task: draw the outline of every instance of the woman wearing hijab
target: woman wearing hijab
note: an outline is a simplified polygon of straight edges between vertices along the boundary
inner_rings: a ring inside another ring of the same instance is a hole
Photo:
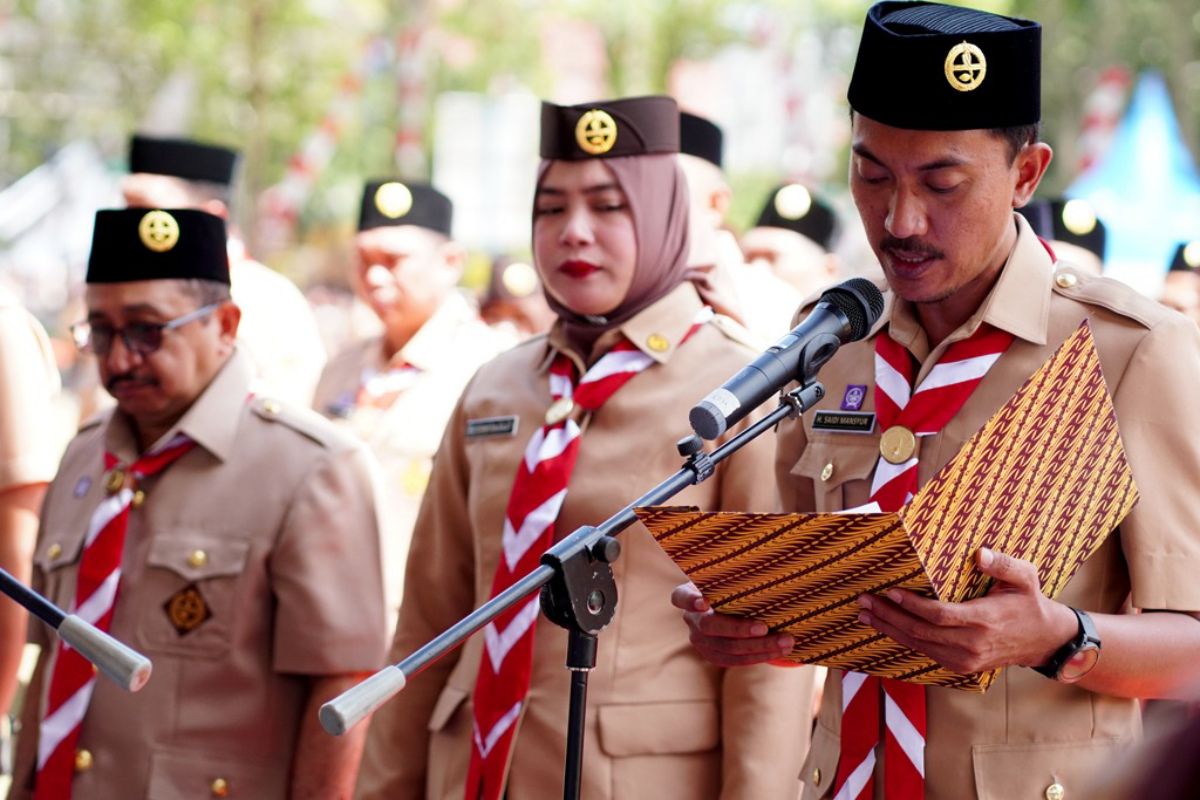
[[[543,550],[580,526],[599,523],[681,467],[674,443],[686,434],[689,407],[753,357],[736,324],[712,312],[717,301],[701,278],[687,273],[687,188],[676,162],[679,122],[674,100],[646,97],[567,107],[544,104],[533,232],[535,264],[556,321],[549,334],[533,338],[482,367],[465,391],[446,430],[414,533],[392,659],[401,659],[537,566]],[[721,670],[695,656],[666,597],[683,576],[639,523],[621,534],[622,554],[613,566],[620,596],[615,618],[600,636],[597,665],[589,681],[582,795],[590,800],[652,798],[794,798],[808,735],[810,669]],[[437,662],[374,716],[357,791],[360,798],[538,799],[561,793],[570,675],[564,667],[567,633],[539,615],[536,595],[505,613],[458,651]],[[711,479],[678,495],[677,502],[712,510],[774,508],[771,440],[764,436],[721,465]]]

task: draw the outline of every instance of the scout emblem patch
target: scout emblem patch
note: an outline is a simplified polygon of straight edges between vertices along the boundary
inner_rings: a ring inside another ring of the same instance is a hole
[[[591,155],[599,155],[609,152],[615,145],[618,133],[617,124],[609,113],[601,109],[593,109],[586,112],[580,117],[575,130],[576,140],[581,150]]]
[[[848,385],[845,391],[840,407],[844,411],[860,411],[866,396],[867,389],[867,385]]]
[[[213,616],[203,596],[195,584],[189,584],[170,597],[163,607],[170,622],[180,636],[184,636],[199,627]]]
[[[153,210],[146,213],[141,220],[138,227],[139,238],[146,248],[157,253],[167,252],[174,248],[179,239],[180,233],[179,225],[175,218],[166,211],[158,210]]]

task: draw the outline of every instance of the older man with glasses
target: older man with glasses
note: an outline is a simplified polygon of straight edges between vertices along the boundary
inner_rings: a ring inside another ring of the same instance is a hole
[[[230,299],[224,223],[201,210],[140,209],[98,212],[87,278],[87,319],[72,328],[78,346],[97,355],[102,383],[116,400],[117,408],[86,425],[71,443],[46,496],[34,558],[34,584],[46,595],[151,657],[156,670],[146,689],[132,696],[95,677],[91,666],[35,626],[30,635],[43,648],[23,711],[12,798],[129,797],[337,797],[351,791],[362,737],[335,739],[320,732],[315,709],[381,663],[384,655],[382,584],[371,463],[365,449],[315,414],[251,392],[252,369],[235,344],[241,311]]]

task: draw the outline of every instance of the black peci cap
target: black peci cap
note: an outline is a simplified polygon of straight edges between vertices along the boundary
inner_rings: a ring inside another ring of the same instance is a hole
[[[1173,272],[1191,272],[1200,274],[1200,240],[1190,242],[1180,243],[1175,252],[1169,270]]]
[[[232,183],[238,153],[232,149],[191,140],[149,137],[135,134],[130,142],[129,169],[130,173],[150,173],[176,177],[188,180],[209,182],[227,186]]]
[[[756,227],[776,227],[794,231],[814,241],[827,251],[832,251],[837,229],[837,219],[831,207],[813,194],[804,185],[794,183],[781,186],[772,191],[756,222]]]
[[[86,278],[86,282],[92,284],[164,279],[200,279],[230,284],[225,223],[221,218],[198,210],[129,208],[120,210],[100,210],[96,215]]]
[[[708,161],[719,168],[723,167],[723,133],[719,126],[707,119],[681,110],[680,115],[680,133],[679,150],[681,154],[690,155]]]
[[[1037,22],[1001,16],[972,9],[925,2],[879,2],[868,11],[848,93],[849,104],[855,112],[889,126],[918,130],[959,130],[1004,128],[1040,122],[1041,27]]]
[[[1106,227],[1096,215],[1090,203],[1081,199],[1062,199],[1048,200],[1039,198],[1016,210],[1030,223],[1034,232],[1043,239],[1061,241],[1081,247],[1091,252],[1103,261],[1105,256]]]
[[[393,178],[371,180],[365,185],[360,211],[358,230],[363,231],[378,227],[411,225],[425,228],[447,236],[451,235],[453,208],[451,200],[429,184],[408,182]]]
[[[680,123],[677,105],[672,98],[664,96],[641,97],[610,100],[571,106],[560,106],[543,101],[541,109],[541,133],[539,153],[543,159],[574,160],[679,152]]]

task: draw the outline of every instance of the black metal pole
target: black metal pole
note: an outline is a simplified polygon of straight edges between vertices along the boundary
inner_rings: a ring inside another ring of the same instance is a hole
[[[0,567],[0,590],[52,628],[57,630],[65,618],[66,614],[39,594],[26,586],[5,570]]]
[[[570,691],[566,755],[564,767],[564,800],[579,800],[581,795],[583,751],[586,733],[586,705],[590,672],[594,669],[596,661],[597,637],[574,629],[569,631],[567,667],[570,672]]]

